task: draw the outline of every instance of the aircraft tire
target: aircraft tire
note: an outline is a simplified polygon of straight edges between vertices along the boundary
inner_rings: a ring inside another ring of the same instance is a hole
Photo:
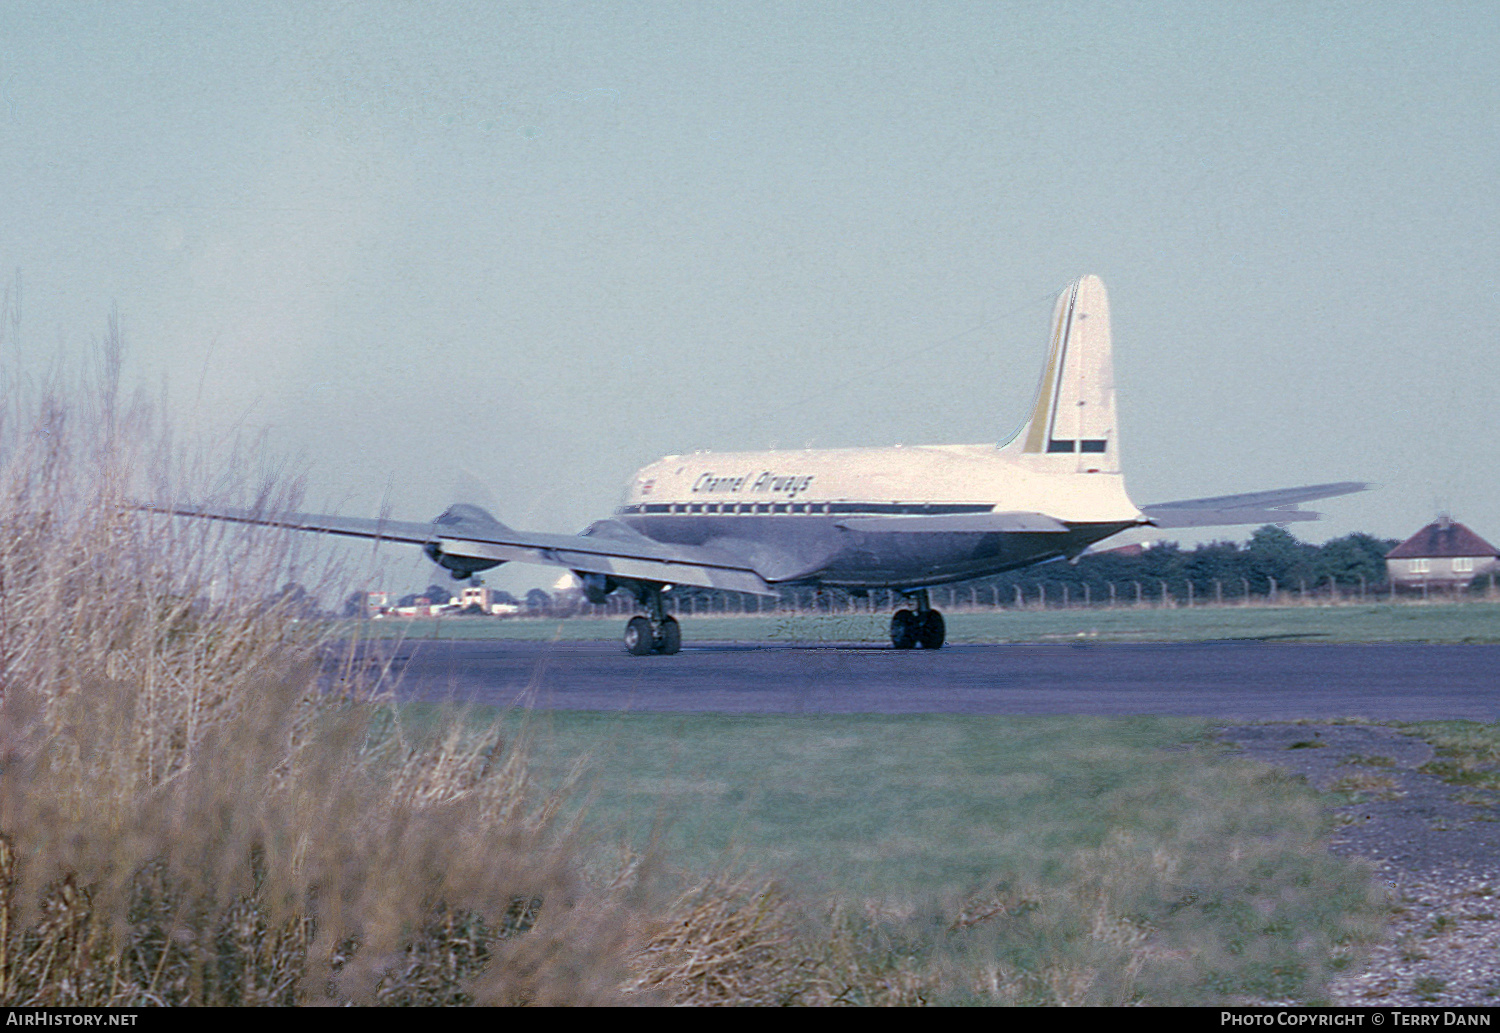
[[[638,616],[631,619],[627,624],[624,634],[624,644],[627,651],[633,655],[640,656],[648,655],[653,652],[654,640],[650,621],[644,617]]]
[[[895,612],[892,616],[890,624],[890,637],[894,648],[900,650],[910,649],[914,648],[918,640],[918,617],[912,610],[903,609]]]
[[[936,610],[929,610],[924,614],[920,615],[917,620],[916,631],[916,636],[922,648],[932,650],[941,648],[945,641],[945,622],[941,613]]]
[[[659,627],[658,637],[655,641],[655,651],[664,655],[672,655],[678,653],[681,647],[681,627],[676,619],[670,616],[666,616],[662,620]]]

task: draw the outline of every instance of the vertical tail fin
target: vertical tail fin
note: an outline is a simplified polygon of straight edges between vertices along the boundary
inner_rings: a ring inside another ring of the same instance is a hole
[[[1051,345],[1030,420],[1003,448],[1013,454],[1036,456],[1050,468],[1076,469],[1080,472],[1119,472],[1119,446],[1107,295],[1101,280],[1091,274],[1073,282],[1060,294],[1054,312]]]

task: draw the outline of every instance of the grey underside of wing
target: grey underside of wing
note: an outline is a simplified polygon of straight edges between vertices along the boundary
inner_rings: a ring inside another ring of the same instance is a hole
[[[217,507],[177,506],[143,506],[147,510],[185,516],[345,536],[420,544],[436,540],[446,555],[559,566],[586,573],[598,573],[624,580],[688,585],[767,595],[777,594],[758,573],[734,558],[711,549],[661,544],[639,535],[617,537],[564,535],[515,531],[499,523],[462,523],[408,522],[314,514],[265,515],[252,510]]]
[[[1164,528],[1276,523],[1320,519],[1320,513],[1295,509],[1298,503],[1348,494],[1369,489],[1372,485],[1362,482],[1337,482],[1332,483],[1243,494],[1176,501],[1144,506],[1141,510],[1155,526]]]
[[[444,536],[440,540],[444,553],[458,556],[556,565],[580,572],[602,574],[616,579],[686,585],[765,595],[777,594],[758,573],[710,550],[683,546],[655,546],[649,555],[640,555],[641,550],[621,545],[602,548],[586,537],[515,533],[495,541]]]
[[[877,532],[933,533],[938,532],[963,533],[1023,532],[1046,533],[1061,533],[1070,530],[1066,525],[1050,517],[1034,512],[993,513],[899,516],[853,517],[839,521],[838,526],[854,531]]]

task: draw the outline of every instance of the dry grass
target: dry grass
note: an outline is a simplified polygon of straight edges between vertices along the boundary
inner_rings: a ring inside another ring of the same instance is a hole
[[[309,1002],[456,1003],[580,1003],[618,999],[634,925],[621,899],[592,889],[577,876],[571,828],[556,821],[558,793],[537,794],[527,773],[524,737],[466,731],[459,721],[434,741],[412,742],[382,694],[385,686],[348,671],[337,697],[320,689],[326,630],[278,587],[293,581],[328,590],[338,571],[280,531],[171,519],[133,509],[130,499],[247,495],[267,513],[293,503],[296,494],[273,470],[251,491],[243,478],[212,481],[178,452],[144,405],[122,402],[118,393],[119,337],[113,326],[100,351],[100,372],[86,384],[7,390],[0,423],[0,994],[5,1005],[288,1004]],[[244,470],[243,453],[226,466]]]
[[[1366,772],[1356,772],[1342,777],[1332,784],[1331,789],[1336,792],[1378,792],[1395,790],[1397,783],[1393,777]]]
[[[817,1005],[911,1006],[929,1004],[951,995],[955,983],[921,951],[894,942],[864,915],[851,914],[840,904],[810,918],[806,906],[786,896],[774,883],[719,877],[697,884],[659,909],[660,917],[646,920],[639,928],[631,956],[632,974],[626,993],[686,1005]]]
[[[313,1001],[427,1004],[580,1002],[608,999],[624,974],[618,963],[629,925],[613,900],[590,891],[571,874],[569,836],[550,821],[550,800],[527,800],[521,750],[500,742],[403,750],[399,736],[370,736],[369,707],[292,692],[306,680],[289,674],[259,683],[260,692],[166,783],[96,799],[92,795],[119,737],[90,738],[81,727],[28,719],[24,699],[11,697],[4,706],[0,819],[12,862],[0,870],[6,905],[0,947],[4,963],[3,1001],[13,1004],[289,1004]],[[73,758],[92,755],[101,762],[82,766]],[[73,734],[76,739],[59,751],[58,737]]]
[[[323,626],[300,615],[278,586],[294,580],[330,583],[335,574],[280,533],[166,519],[130,508],[131,496],[160,495],[185,471],[142,407],[124,409],[107,389],[69,407],[58,390],[41,394],[30,410],[7,410],[0,440],[0,600],[0,1004],[25,1005],[559,1002],[609,1000],[622,979],[626,923],[611,902],[583,889],[572,872],[568,829],[555,823],[556,800],[532,793],[517,741],[454,731],[432,743],[412,744],[394,719],[380,722],[382,685],[351,681],[337,697],[319,691]],[[255,495],[271,511],[292,499],[272,478]]]

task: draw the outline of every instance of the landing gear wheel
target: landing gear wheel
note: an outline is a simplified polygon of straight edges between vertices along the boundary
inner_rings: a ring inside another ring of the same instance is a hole
[[[681,628],[676,619],[670,616],[665,616],[660,623],[654,643],[656,652],[666,655],[670,655],[678,653],[681,647]]]
[[[945,622],[941,613],[936,610],[929,610],[918,616],[916,626],[916,637],[924,649],[934,650],[942,647],[945,640]]]
[[[893,647],[900,650],[911,649],[918,643],[918,616],[910,610],[903,609],[895,612],[892,616],[890,624],[890,636]]]
[[[648,655],[653,652],[654,640],[650,621],[646,617],[638,616],[631,619],[627,624],[623,639],[626,650],[633,655],[640,656]]]

